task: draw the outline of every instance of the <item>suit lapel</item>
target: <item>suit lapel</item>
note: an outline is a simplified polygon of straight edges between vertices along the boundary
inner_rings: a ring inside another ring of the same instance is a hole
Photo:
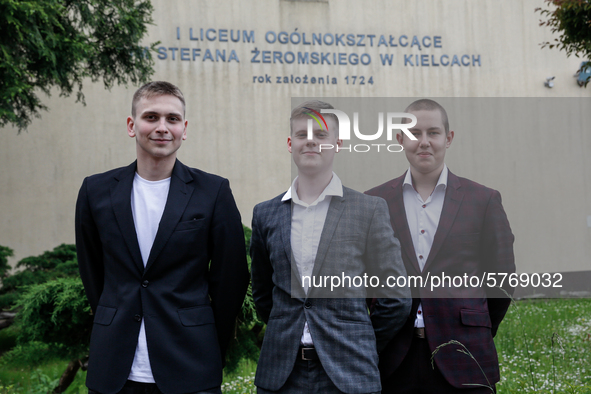
[[[279,215],[281,234],[281,238],[283,245],[287,261],[290,266],[292,278],[296,278],[299,284],[301,289],[301,279],[296,265],[292,257],[291,240],[291,227],[292,205],[292,200],[291,200],[282,201],[279,210]]]
[[[278,217],[280,229],[281,239],[285,253],[285,256],[288,264],[290,264],[292,297],[296,297],[295,293],[303,288],[299,271],[292,257],[291,240],[291,228],[292,206],[292,199],[285,201],[280,201],[280,205],[278,209]],[[293,283],[294,279],[298,282],[296,287],[294,287]],[[297,296],[298,298],[303,299],[303,291],[302,294]]]
[[[291,200],[287,200],[285,201],[280,201],[280,205],[278,209],[278,220],[280,221],[281,237],[287,260],[291,263],[291,223]]]
[[[464,194],[460,189],[461,185],[457,176],[448,171],[448,182],[443,206],[439,222],[428,258],[425,264],[424,271],[427,270],[442,246],[454,222],[463,198]]]
[[[131,205],[131,195],[134,176],[136,169],[136,161],[126,168],[120,174],[116,175],[110,190],[111,196],[111,204],[121,233],[135,264],[142,273],[144,268],[137,238]]]
[[[325,259],[327,252],[340,219],[345,207],[345,198],[347,191],[343,186],[343,197],[336,196],[332,196],[321,235],[317,252],[314,264],[312,277],[318,276],[318,274]]]
[[[421,272],[414,247],[408,224],[404,203],[402,187],[406,173],[392,182],[392,195],[390,198],[386,198],[387,201],[393,201],[393,204],[390,204],[389,209],[390,218],[393,225],[395,234],[403,247],[402,248],[407,258],[415,269],[417,273]]]
[[[194,185],[190,184],[193,180],[187,168],[180,161],[176,160],[171,179],[169,191],[164,211],[160,221],[157,233],[152,246],[145,270],[146,271],[150,268],[164,247],[181,218],[192,195],[194,190]]]

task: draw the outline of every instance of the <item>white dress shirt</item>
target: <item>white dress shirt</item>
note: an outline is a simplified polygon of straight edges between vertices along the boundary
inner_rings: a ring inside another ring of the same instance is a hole
[[[431,249],[433,242],[434,236],[438,226],[442,210],[447,186],[448,172],[447,166],[444,163],[444,167],[441,173],[435,188],[425,202],[413,186],[410,168],[407,172],[403,184],[403,198],[407,220],[418,263],[421,270],[423,270]],[[424,327],[424,322],[421,303],[419,307],[415,321],[415,327]]]
[[[300,276],[311,276],[313,271],[316,256],[323,228],[332,196],[343,196],[343,189],[341,181],[337,175],[333,172],[331,181],[316,200],[312,203],[308,204],[300,200],[297,193],[298,181],[298,177],[295,178],[290,189],[284,194],[282,201],[292,200],[291,231],[291,241],[292,257],[298,269]],[[313,342],[308,325],[306,320],[301,339],[301,344],[307,346],[312,346]],[[307,286],[304,289],[307,295],[308,290]]]

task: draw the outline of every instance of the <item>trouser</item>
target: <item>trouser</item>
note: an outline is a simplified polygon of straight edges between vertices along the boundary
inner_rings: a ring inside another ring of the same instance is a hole
[[[284,385],[279,391],[270,391],[257,387],[257,394],[344,394],[334,384],[326,372],[319,359],[307,360],[303,360],[299,351],[293,370]],[[381,394],[379,392],[367,394]]]
[[[435,393],[440,394],[492,394],[491,389],[487,387],[466,388],[458,389],[449,384],[436,366],[432,369],[431,362],[431,351],[425,338],[413,337],[411,346],[406,356],[400,366],[387,378],[382,380],[382,394],[431,394]],[[491,388],[495,389],[493,383]]]
[[[155,383],[145,383],[128,380],[121,391],[117,394],[163,394],[158,388]],[[190,394],[221,394],[221,388],[218,388],[195,392]],[[91,394],[102,394],[89,388],[88,393]]]

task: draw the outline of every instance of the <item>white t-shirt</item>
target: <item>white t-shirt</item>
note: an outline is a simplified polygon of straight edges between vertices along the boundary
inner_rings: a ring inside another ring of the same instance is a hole
[[[170,186],[171,177],[157,181],[148,181],[142,178],[136,173],[134,178],[131,196],[131,207],[139,246],[144,266],[146,266],[165,206]],[[148,352],[144,322],[142,317],[141,326],[137,346],[131,370],[128,379],[135,381],[149,383],[155,383],[152,373]]]

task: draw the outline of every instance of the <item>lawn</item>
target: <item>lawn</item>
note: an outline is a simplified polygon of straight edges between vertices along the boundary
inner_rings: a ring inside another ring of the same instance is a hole
[[[565,300],[533,301],[521,301],[511,306],[495,338],[501,370],[501,381],[498,386],[498,393],[591,393],[591,299],[567,299]]]
[[[591,299],[567,299],[565,300],[547,300],[519,301],[511,306],[500,328],[495,340],[499,354],[501,373],[501,381],[497,386],[498,394],[529,393],[591,393]],[[47,383],[56,381],[68,362],[55,360],[34,368],[25,365],[3,364],[0,358],[0,394],[18,393],[39,394],[47,392]],[[256,393],[253,383],[256,366],[253,362],[243,362],[235,373],[224,375],[223,393],[230,394]],[[67,394],[86,393],[83,382],[86,373],[79,372],[74,384],[68,389]],[[0,350],[12,343],[13,339],[3,329],[0,333]]]

